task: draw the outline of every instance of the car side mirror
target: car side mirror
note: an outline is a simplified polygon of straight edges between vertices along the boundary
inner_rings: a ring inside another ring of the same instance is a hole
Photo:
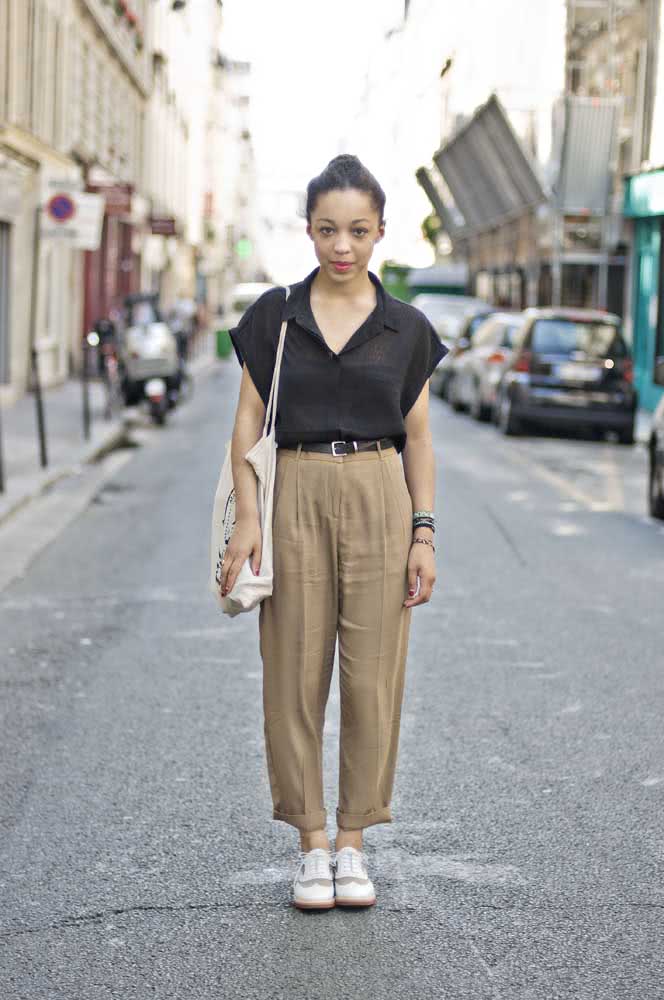
[[[661,386],[664,386],[664,356],[658,356],[655,363],[654,375],[654,379],[655,383]]]

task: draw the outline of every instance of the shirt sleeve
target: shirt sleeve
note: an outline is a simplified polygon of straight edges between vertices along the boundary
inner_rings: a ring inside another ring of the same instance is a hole
[[[245,365],[258,392],[267,408],[273,375],[281,323],[281,307],[284,295],[282,290],[281,295],[274,289],[269,289],[247,308],[237,325],[228,331],[240,366]]]
[[[431,322],[423,314],[414,351],[407,372],[401,396],[401,415],[405,417],[418,398],[425,384],[437,366],[448,352],[448,348],[443,344]]]

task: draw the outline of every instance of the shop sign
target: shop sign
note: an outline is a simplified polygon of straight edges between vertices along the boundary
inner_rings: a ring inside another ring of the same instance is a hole
[[[150,219],[150,226],[152,234],[164,236],[173,236],[177,235],[176,221],[174,217],[166,216],[152,216]]]
[[[105,203],[105,212],[107,216],[116,216],[129,215],[132,210],[132,201],[133,185],[127,183],[123,184],[119,183],[110,185],[94,184],[88,184],[88,191],[97,193],[103,196]]]
[[[626,181],[623,214],[628,217],[646,217],[664,215],[664,169],[630,176]]]

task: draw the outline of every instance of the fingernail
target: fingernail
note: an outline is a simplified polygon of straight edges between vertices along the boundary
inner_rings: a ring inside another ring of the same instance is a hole
[[[415,590],[413,589],[411,590],[409,590],[409,595],[412,596],[415,594]]]

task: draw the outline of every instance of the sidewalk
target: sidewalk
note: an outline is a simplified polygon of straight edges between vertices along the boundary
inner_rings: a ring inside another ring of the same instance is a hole
[[[131,410],[121,412],[111,420],[104,419],[104,386],[97,380],[90,381],[90,438],[86,442],[83,432],[83,398],[81,380],[71,379],[59,386],[43,390],[43,404],[48,466],[42,469],[40,459],[35,395],[28,392],[14,404],[2,410],[0,417],[4,466],[5,491],[0,493],[0,524],[62,477],[74,474],[81,465],[95,461],[118,446],[126,435],[131,422]],[[194,357],[189,360],[188,366],[194,378],[215,364],[215,338],[210,330],[199,339]]]

